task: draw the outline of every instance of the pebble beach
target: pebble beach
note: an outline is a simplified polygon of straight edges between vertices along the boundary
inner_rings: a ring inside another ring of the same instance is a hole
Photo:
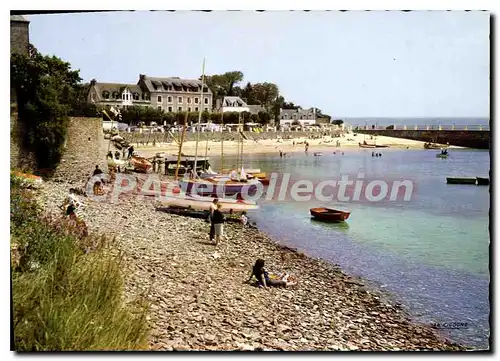
[[[411,323],[404,311],[376,292],[365,287],[362,280],[351,278],[334,265],[310,258],[299,251],[282,246],[255,228],[244,228],[238,223],[227,223],[224,240],[217,246],[208,243],[209,224],[205,220],[184,217],[157,211],[154,199],[146,198],[139,200],[129,194],[118,203],[96,202],[81,196],[84,204],[82,213],[90,231],[116,237],[116,248],[123,256],[127,298],[145,295],[150,305],[148,318],[151,329],[150,350],[394,350],[460,350],[464,348],[440,338],[433,329]],[[259,288],[246,282],[256,258],[265,258],[267,269],[276,272],[286,272],[298,278],[298,285],[288,288]],[[55,212],[74,185],[62,182],[45,182],[41,189],[40,198],[47,210]]]
[[[310,257],[298,250],[286,247],[254,227],[244,229],[240,223],[226,223],[224,240],[216,246],[209,244],[209,224],[203,219],[190,218],[161,211],[158,202],[152,197],[139,197],[131,193],[122,195],[117,202],[98,202],[89,197],[77,196],[84,203],[80,212],[90,231],[116,238],[115,248],[123,257],[123,273],[125,277],[125,297],[131,300],[139,296],[145,297],[149,305],[148,321],[151,329],[149,344],[151,350],[166,351],[179,350],[375,350],[464,350],[465,347],[446,341],[429,326],[412,323],[403,309],[393,303],[381,293],[366,286],[363,280],[351,277],[334,264]],[[102,138],[99,142],[88,143],[86,138],[82,141],[72,141],[67,154],[53,179],[42,183],[38,198],[47,212],[60,212],[59,208],[71,188],[83,188],[95,165],[104,163],[108,145]],[[253,265],[258,258],[264,259],[270,272],[291,274],[299,283],[291,288],[260,288],[245,282],[249,276]]]

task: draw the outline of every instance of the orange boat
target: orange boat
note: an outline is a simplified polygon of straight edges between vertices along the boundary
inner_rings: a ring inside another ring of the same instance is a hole
[[[321,208],[311,208],[310,211],[311,215],[315,218],[319,220],[331,222],[342,222],[348,219],[350,215],[350,212],[347,212],[323,207]]]
[[[153,166],[151,162],[145,158],[140,156],[132,156],[130,162],[134,168],[134,170],[138,171],[147,172],[152,169],[152,165]]]
[[[264,185],[269,185],[270,180],[267,178],[257,178],[260,183]]]

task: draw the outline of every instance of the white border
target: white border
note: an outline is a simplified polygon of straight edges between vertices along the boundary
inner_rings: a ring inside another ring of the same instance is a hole
[[[307,9],[316,10],[334,9],[339,10],[400,10],[404,9],[419,10],[489,10],[496,14],[499,1],[485,0],[468,1],[456,0],[422,0],[416,1],[394,0],[379,1],[361,0],[340,1],[332,2],[317,0],[310,0],[306,2],[297,0],[291,0],[284,2],[272,2],[268,0],[244,0],[240,1],[220,0],[205,1],[201,0],[189,0],[177,1],[172,4],[159,1],[138,1],[123,0],[119,2],[90,1],[74,3],[57,0],[46,0],[42,2],[34,1],[16,1],[12,6],[18,10],[51,9],[83,10],[98,9],[104,10],[121,8],[125,10],[132,9],[142,10],[155,9],[200,10],[204,9],[217,10],[254,10],[258,9],[273,10]],[[14,357],[14,353],[8,351],[10,347],[10,329],[4,325],[10,325],[10,310],[9,299],[5,297],[2,300],[3,319],[2,336],[2,351],[9,359]],[[10,110],[8,101],[10,92],[6,80],[4,88],[3,104],[6,109],[2,112],[4,131],[0,133],[3,138],[0,144],[3,148],[1,154],[6,155],[10,153],[7,147],[10,141],[7,119]],[[1,219],[3,224],[4,240],[8,239],[9,216],[7,210],[9,185],[6,175],[2,180],[2,198],[4,206]],[[7,62],[10,44],[7,24],[3,24],[2,49],[5,53],[2,58]],[[10,289],[9,277],[10,273],[9,266],[3,266],[6,268],[1,275],[2,290]],[[9,265],[10,259],[10,248],[5,254],[2,264]],[[8,68],[6,63],[3,68],[4,74],[3,79],[9,79]],[[269,358],[274,355],[259,354],[251,357]],[[89,354],[93,358],[102,359],[110,356]],[[138,360],[148,356],[126,355]],[[3,14],[2,21],[7,21],[7,9]],[[444,356],[426,354],[427,357],[435,358]],[[56,357],[71,358],[70,354]],[[170,353],[165,357],[179,357]],[[498,129],[495,129],[495,138],[498,138]],[[3,163],[8,165],[9,161],[5,159]],[[3,7],[8,2],[2,2]],[[7,249],[6,241],[3,246]],[[118,357],[124,356],[117,353]],[[355,357],[361,357],[358,353]],[[498,100],[496,95],[494,101]],[[494,221],[498,221],[497,216]],[[184,359],[187,355],[182,355]]]

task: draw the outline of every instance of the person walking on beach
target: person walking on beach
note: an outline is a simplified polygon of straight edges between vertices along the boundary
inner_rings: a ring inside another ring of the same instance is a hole
[[[133,146],[131,145],[128,150],[128,159],[130,159],[132,157],[134,150]]]
[[[213,214],[216,209],[217,209],[218,200],[219,199],[215,198],[210,206],[209,212],[210,211],[209,217],[210,223],[210,227],[209,238],[210,242],[214,242],[215,233],[215,229],[213,219]]]
[[[215,238],[215,242],[214,244],[216,245],[222,240],[223,236],[223,228],[225,219],[224,216],[221,211],[222,205],[219,203],[217,203],[217,207],[213,212],[212,219],[213,225],[214,223]]]

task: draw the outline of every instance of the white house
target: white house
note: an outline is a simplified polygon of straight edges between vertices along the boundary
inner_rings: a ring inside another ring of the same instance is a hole
[[[227,96],[223,98],[222,105],[221,107],[222,113],[227,112],[250,112],[250,108],[249,107],[240,97],[232,96]]]
[[[280,125],[292,125],[295,121],[299,122],[301,126],[307,125],[311,125],[316,124],[316,113],[315,108],[311,108],[307,109],[280,109]]]

